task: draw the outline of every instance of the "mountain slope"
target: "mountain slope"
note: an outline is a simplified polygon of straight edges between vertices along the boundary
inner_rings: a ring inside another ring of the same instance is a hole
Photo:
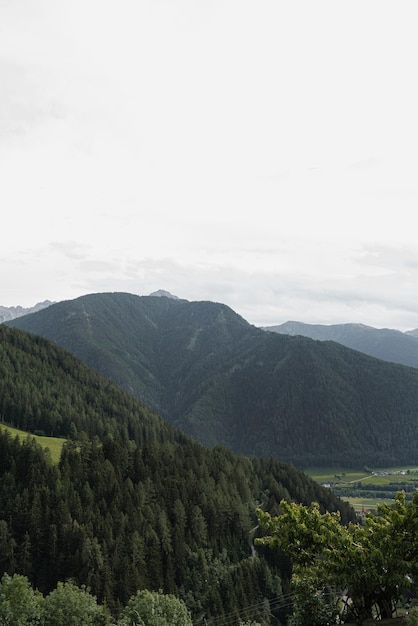
[[[103,438],[107,436],[120,437],[123,441],[134,440],[139,444],[167,441],[186,441],[185,435],[166,422],[130,395],[65,350],[41,337],[35,337],[19,330],[0,325],[0,419],[13,426],[35,433],[42,433],[48,436],[68,437],[75,432],[84,432],[89,436]]]
[[[264,330],[294,336],[299,335],[322,341],[328,340],[335,341],[347,347],[357,350],[374,357],[387,361],[413,367],[418,368],[418,337],[415,331],[404,332],[388,329],[378,329],[361,324],[312,325],[294,321],[289,321],[283,324],[264,328]]]
[[[20,427],[70,435],[71,439],[65,443],[59,464],[52,463],[43,449],[31,437],[23,441],[0,428],[0,572],[25,574],[45,595],[61,581],[70,579],[80,585],[87,585],[97,597],[111,608],[114,615],[139,588],[159,589],[180,595],[187,603],[196,620],[204,614],[210,617],[230,613],[245,618],[256,606],[265,607],[278,618],[282,613],[282,584],[287,585],[288,563],[278,555],[265,555],[261,548],[253,558],[251,540],[256,530],[256,505],[277,513],[281,498],[305,502],[319,501],[323,509],[341,510],[344,522],[354,517],[351,508],[297,470],[272,460],[240,457],[219,447],[211,451],[192,441],[143,407],[134,399],[61,348],[46,340],[15,329],[0,325],[0,409],[2,419]]]
[[[239,453],[271,456],[300,466],[321,465],[363,466],[418,462],[418,453],[415,443],[418,436],[418,372],[413,369],[377,360],[333,342],[324,342],[272,333],[253,327],[225,305],[208,302],[190,302],[160,297],[143,297],[117,293],[92,295],[54,305],[38,313],[15,320],[12,324],[56,341],[135,395],[165,418],[206,445],[222,444]]]
[[[175,419],[179,412],[175,398],[180,387],[187,391],[194,383],[194,379],[206,378],[216,373],[219,365],[234,353],[237,343],[256,330],[227,307],[209,302],[191,302],[163,297],[141,297],[128,294],[105,293],[86,296],[74,300],[59,303],[37,314],[14,320],[9,324],[47,338],[67,349],[91,366],[116,382],[168,419]]]

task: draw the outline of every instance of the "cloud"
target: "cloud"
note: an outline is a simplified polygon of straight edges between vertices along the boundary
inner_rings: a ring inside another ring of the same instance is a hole
[[[379,327],[409,329],[418,327],[414,292],[396,272],[371,276],[365,271],[344,279],[299,271],[291,273],[273,267],[269,272],[262,270],[246,270],[225,264],[179,262],[176,258],[169,257],[155,259],[138,256],[110,256],[107,261],[94,257],[94,252],[82,249],[71,255],[71,245],[55,246],[55,253],[36,259],[36,264],[14,268],[14,276],[34,282],[36,287],[26,289],[26,302],[13,299],[14,304],[33,304],[41,299],[62,300],[93,292],[118,291],[146,295],[161,288],[187,300],[211,300],[225,303],[255,326],[277,324],[291,319],[312,323],[334,323],[357,322]],[[13,297],[13,281],[8,279],[3,267],[1,278],[5,294],[9,291]],[[53,263],[59,253],[66,258],[65,262]],[[416,272],[409,278],[415,285],[418,277]],[[42,275],[42,281],[37,275],[39,271]]]
[[[213,299],[227,303],[254,323],[277,323],[290,318],[321,323],[353,320],[396,326],[409,325],[416,277],[415,231],[411,224],[418,198],[416,145],[418,141],[417,95],[412,78],[418,46],[409,2],[395,9],[388,2],[355,3],[348,8],[335,2],[288,4],[268,0],[256,9],[248,0],[209,3],[152,1],[78,0],[1,0],[0,5],[0,163],[2,174],[0,207],[7,216],[7,235],[2,242],[2,305],[30,304],[46,298],[57,300],[103,290],[149,293],[161,287],[188,299]]]
[[[405,329],[417,326],[415,300],[405,285],[400,284],[398,277],[391,275],[381,277],[377,280],[366,275],[356,275],[346,279],[315,277],[307,273],[290,273],[272,269],[268,274],[264,271],[245,271],[239,268],[225,265],[180,263],[173,258],[160,259],[138,258],[117,262],[113,259],[111,264],[84,264],[84,279],[78,285],[85,294],[91,291],[124,291],[145,295],[161,288],[187,300],[212,300],[227,304],[249,321],[257,325],[277,324],[292,319],[313,323],[339,323],[354,321],[377,326],[387,326]],[[390,321],[394,319],[398,320],[397,326]]]
[[[72,241],[59,241],[51,242],[48,247],[48,253],[54,256],[60,255],[61,256],[71,260],[81,261],[87,258],[91,250],[91,246],[81,243],[78,241],[74,240]]]
[[[352,169],[367,169],[367,170],[372,168],[377,167],[380,161],[376,158],[372,156],[368,156],[370,157],[365,157],[355,162],[351,163],[349,167]]]

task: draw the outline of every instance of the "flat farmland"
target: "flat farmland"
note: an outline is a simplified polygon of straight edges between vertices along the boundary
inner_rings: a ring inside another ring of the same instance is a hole
[[[329,488],[337,495],[343,499],[349,501],[357,512],[376,510],[378,503],[389,502],[393,501],[397,492],[402,490],[406,492],[408,499],[418,488],[418,466],[405,466],[403,467],[389,467],[358,470],[337,468],[314,468],[305,470],[305,473],[312,477],[315,481]]]

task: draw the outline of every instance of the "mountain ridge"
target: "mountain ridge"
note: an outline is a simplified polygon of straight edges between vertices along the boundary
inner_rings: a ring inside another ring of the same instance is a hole
[[[178,428],[208,446],[223,445],[241,454],[273,457],[300,467],[333,465],[357,467],[418,462],[418,452],[413,443],[418,437],[418,373],[415,369],[379,360],[331,341],[320,341],[265,331],[250,324],[226,305],[210,302],[196,302],[122,293],[91,294],[53,305],[44,310],[7,323],[57,342],[125,389]]]
[[[0,323],[6,322],[19,317],[36,312],[49,306],[54,303],[50,300],[46,300],[38,303],[31,307],[23,307],[19,305],[17,306],[6,307],[0,305]]]
[[[363,324],[353,323],[325,325],[317,324],[310,324],[294,321],[289,321],[279,325],[263,327],[265,331],[294,336],[299,335],[322,341],[335,341],[347,347],[383,360],[408,366],[418,368],[418,330],[402,331],[384,328],[380,329]]]

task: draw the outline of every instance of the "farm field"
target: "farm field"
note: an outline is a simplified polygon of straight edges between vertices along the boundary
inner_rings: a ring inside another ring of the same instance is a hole
[[[13,438],[17,436],[22,439],[29,437],[34,439],[45,449],[49,449],[51,457],[52,463],[58,463],[60,458],[62,448],[64,443],[65,443],[66,439],[42,436],[36,435],[8,426],[4,424],[0,423],[0,429],[8,431]]]
[[[343,499],[349,501],[357,512],[366,512],[375,510],[379,503],[394,501],[395,493],[404,489],[408,498],[418,487],[418,466],[405,466],[403,467],[390,467],[359,470],[336,468],[319,469],[317,468],[304,470],[306,474],[321,484],[330,488],[337,495]]]

